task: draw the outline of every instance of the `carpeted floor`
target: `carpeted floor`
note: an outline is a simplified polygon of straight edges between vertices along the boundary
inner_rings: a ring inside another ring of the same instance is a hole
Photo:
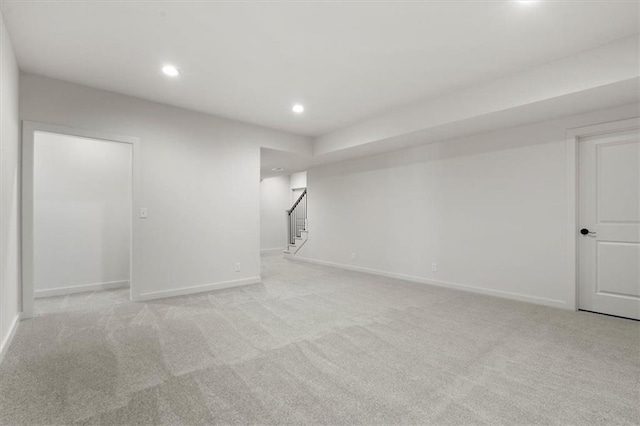
[[[255,424],[577,424],[640,424],[640,322],[561,310],[290,261],[275,255],[263,257],[263,284],[222,291],[142,303],[130,303],[124,290],[37,300],[40,317],[22,322],[0,370],[0,424]]]

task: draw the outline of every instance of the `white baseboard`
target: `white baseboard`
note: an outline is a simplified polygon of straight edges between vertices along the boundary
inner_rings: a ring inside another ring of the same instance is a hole
[[[166,298],[198,293],[206,292],[237,287],[254,284],[258,284],[262,282],[260,277],[252,277],[244,279],[236,280],[195,286],[163,291],[144,293],[138,295],[134,295],[133,300],[136,301],[146,301]]]
[[[277,248],[260,249],[260,253],[262,254],[279,253],[283,253],[283,252],[285,249],[285,247],[275,247]]]
[[[286,258],[316,264],[328,266],[392,278],[423,284],[454,289],[481,294],[515,300],[558,308],[565,309],[571,309],[565,301],[545,298],[498,290],[438,280],[429,279],[421,277],[390,272],[355,266],[325,261],[295,256],[289,256],[285,255]]]
[[[80,285],[76,286],[62,287],[52,289],[38,290],[34,291],[34,297],[39,298],[57,296],[72,294],[76,293],[106,290],[128,287],[130,282],[128,281],[117,281]]]
[[[19,313],[17,313],[12,322],[7,335],[2,341],[0,345],[0,363],[2,362],[7,351],[14,337],[18,327],[21,317]]]

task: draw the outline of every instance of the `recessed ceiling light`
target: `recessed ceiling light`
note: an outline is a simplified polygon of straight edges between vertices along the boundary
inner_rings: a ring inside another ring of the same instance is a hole
[[[294,106],[293,104],[292,110],[294,113],[299,114],[303,113],[305,109],[303,105],[299,104],[295,104]]]
[[[162,67],[162,72],[166,75],[171,77],[175,77],[179,75],[180,73],[179,69],[176,67],[172,65],[166,65]]]
[[[517,0],[518,3],[527,5],[531,4],[536,3],[539,1],[537,0]]]
[[[272,171],[280,172],[285,170],[284,169],[283,167],[282,167],[276,167],[271,169],[273,170]]]

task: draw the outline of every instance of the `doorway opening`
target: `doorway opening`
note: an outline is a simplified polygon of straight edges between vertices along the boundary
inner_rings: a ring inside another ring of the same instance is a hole
[[[310,165],[312,160],[309,155],[280,151],[261,147],[260,184],[260,249],[262,265],[261,271],[264,277],[265,271],[265,262],[288,255],[302,248],[307,239],[308,234],[307,225],[307,204],[306,199],[307,177],[306,168]]]
[[[35,123],[24,123],[23,151],[23,317],[29,317],[92,307],[112,306],[132,299],[132,260],[133,162],[136,139],[105,135]]]

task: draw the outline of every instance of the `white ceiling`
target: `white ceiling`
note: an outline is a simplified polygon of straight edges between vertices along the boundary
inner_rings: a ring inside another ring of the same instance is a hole
[[[539,65],[638,33],[638,3],[626,1],[590,2],[547,1],[527,5],[511,1],[387,2],[196,2],[184,1],[70,2],[2,1],[2,10],[22,70],[126,94],[307,135],[321,135],[396,108]],[[179,79],[171,80],[160,74],[160,67],[169,61],[183,70]],[[295,101],[306,105],[306,114],[297,117],[289,110]]]

